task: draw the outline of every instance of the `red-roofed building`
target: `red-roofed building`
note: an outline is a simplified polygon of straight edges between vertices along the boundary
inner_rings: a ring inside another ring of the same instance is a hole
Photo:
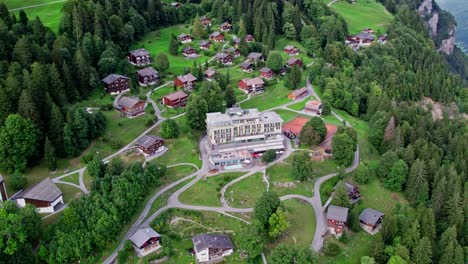
[[[327,133],[325,139],[319,146],[323,148],[327,152],[331,152],[331,145],[333,136],[336,134],[337,130],[337,126],[330,124],[325,124],[327,131]]]
[[[167,106],[172,108],[181,107],[185,107],[188,96],[185,92],[181,91],[177,91],[175,92],[170,94],[163,97],[162,100],[163,105],[167,105]]]
[[[203,16],[200,19],[201,24],[205,27],[210,26],[211,26],[211,19],[207,18],[209,17]]]
[[[319,115],[321,114],[322,110],[322,105],[320,101],[321,100],[311,100],[306,103],[304,111],[305,110],[311,112],[313,112]]]
[[[261,77],[262,77],[269,80],[273,78],[274,72],[269,68],[264,67],[260,69],[260,71]]]
[[[263,93],[264,89],[265,82],[260,78],[258,77],[254,77],[256,78],[248,79],[243,79],[238,83],[238,87],[246,93],[255,93],[253,94],[259,93]]]
[[[295,90],[288,95],[288,99],[295,100],[301,97],[306,95],[308,92],[306,87],[305,87]]]
[[[284,52],[288,54],[289,55],[298,55],[299,53],[300,52],[298,48],[291,45],[288,45],[284,48]]]
[[[296,118],[283,125],[282,129],[283,133],[283,134],[292,139],[297,138],[300,134],[301,131],[304,126],[309,120],[308,118],[302,117],[296,117]]]

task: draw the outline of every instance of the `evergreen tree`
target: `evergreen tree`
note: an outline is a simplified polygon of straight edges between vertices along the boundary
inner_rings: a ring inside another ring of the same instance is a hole
[[[437,263],[444,264],[448,264],[463,263],[463,249],[459,244],[457,240],[457,231],[455,226],[448,228],[442,235],[439,241],[439,247],[438,245],[439,253],[439,262]]]
[[[48,137],[46,137],[44,149],[44,157],[47,162],[49,171],[53,171],[57,169],[57,161],[56,157],[55,150],[51,142]]]
[[[64,148],[65,153],[67,156],[68,157],[73,157],[77,154],[78,150],[76,148],[76,141],[72,128],[70,124],[66,123],[63,128]]]
[[[421,236],[420,235],[420,225],[418,221],[416,220],[414,221],[413,221],[410,227],[410,228],[407,229],[403,237],[403,242],[406,247],[412,251],[416,247]]]
[[[64,123],[63,116],[59,108],[53,102],[51,106],[50,119],[49,124],[48,133],[47,133],[56,152],[57,156],[63,156],[65,152],[64,151],[63,129]]]
[[[393,190],[397,191],[401,191],[404,184],[405,184],[408,172],[408,168],[406,164],[403,160],[399,159],[401,160],[396,161],[391,168],[387,178],[386,178],[384,182],[385,186]]]
[[[299,88],[299,86],[302,80],[301,74],[301,70],[299,66],[295,65],[290,69],[290,72],[288,78],[288,88],[293,89],[293,90]]]
[[[167,73],[166,72],[170,67],[170,63],[165,53],[159,52],[155,59],[155,66],[158,71],[163,74]]]
[[[407,183],[405,192],[408,199],[412,204],[424,204],[429,198],[429,186],[427,180],[427,175],[424,162],[418,159],[412,164]]]
[[[201,22],[199,17],[197,16],[196,16],[193,22],[192,29],[192,33],[196,39],[200,39],[204,37],[205,33],[205,30]]]
[[[335,191],[333,195],[332,204],[337,206],[346,207],[350,206],[350,200],[349,202],[348,192],[344,182],[341,182],[336,185]]]
[[[239,25],[238,36],[240,39],[244,39],[246,37],[247,33],[246,27],[244,21],[242,17],[239,22]]]
[[[418,264],[431,264],[432,262],[432,253],[431,244],[430,240],[426,237],[423,237],[419,242],[415,249],[413,253],[412,258],[413,263]]]
[[[179,43],[176,37],[177,36],[172,35],[170,39],[168,51],[169,51],[169,54],[176,56],[178,54],[179,50]]]
[[[206,100],[198,95],[192,93],[189,97],[186,108],[186,114],[188,125],[193,129],[201,130],[205,128],[205,122],[206,114],[208,111],[208,105]]]
[[[236,96],[234,91],[232,87],[233,86],[228,85],[226,90],[225,93],[225,99],[226,107],[231,108],[229,107],[233,107],[236,103]]]
[[[275,72],[279,72],[283,67],[283,60],[281,54],[277,51],[271,51],[269,55],[266,62],[266,66],[268,67]]]

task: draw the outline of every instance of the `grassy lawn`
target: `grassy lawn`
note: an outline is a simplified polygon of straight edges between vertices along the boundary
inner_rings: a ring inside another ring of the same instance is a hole
[[[382,4],[378,3],[374,0],[358,0],[355,4],[351,4],[343,0],[341,0],[331,5],[330,8],[337,12],[344,18],[347,23],[349,32],[351,34],[357,34],[365,28],[372,28],[375,32],[380,31],[381,34],[385,33],[389,24],[392,22],[393,17],[385,8]]]
[[[200,167],[202,163],[199,159],[199,152],[198,143],[200,136],[200,132],[192,130],[186,123],[186,119],[184,115],[176,120],[179,125],[180,131],[179,137],[174,139],[169,139],[165,140],[165,146],[169,149],[166,153],[160,157],[156,158],[155,161],[159,162],[166,165],[171,165],[181,163],[191,163],[195,164]],[[159,126],[149,133],[160,135]]]
[[[322,205],[325,204],[328,199],[333,191],[334,186],[339,182],[339,177],[334,177],[330,179],[322,183],[322,184],[320,187],[320,195],[322,203]]]
[[[276,109],[278,110],[274,110],[284,121],[284,123],[288,122],[292,120],[298,116],[299,114],[295,112],[289,110],[281,109]]]
[[[169,168],[167,168],[164,179],[163,180],[164,183],[171,183],[176,181],[197,171],[196,170],[193,166],[185,165],[180,165],[182,166],[177,166]]]
[[[219,175],[207,177],[199,181],[194,185],[190,188],[181,194],[180,199],[181,203],[189,204],[211,206],[221,206],[220,197],[220,191],[223,186],[229,182],[241,176],[247,174],[244,172],[235,172],[231,173],[224,173]]]
[[[61,181],[63,181],[73,183],[79,185],[79,173],[75,173],[73,174],[68,176],[61,179]]]
[[[285,210],[286,217],[289,224],[289,227],[280,238],[273,243],[267,246],[270,249],[280,243],[284,243],[292,246],[309,247],[312,241],[315,231],[315,216],[314,211],[311,205],[302,201],[295,199],[282,201],[282,205]]]
[[[302,60],[305,65],[310,64],[313,60],[313,58],[311,58],[306,55],[304,46],[299,42],[297,41],[288,39],[282,36],[280,36],[276,38],[275,47],[274,51],[275,50],[280,52],[283,58],[283,62],[286,63],[287,60],[291,58],[296,57]],[[291,56],[285,53],[284,51],[284,47],[288,45],[292,45],[300,49],[300,54],[297,56]]]
[[[291,174],[291,167],[290,163],[280,163],[272,166],[267,169],[267,174],[269,177],[270,186],[271,190],[277,192],[279,196],[283,196],[289,194],[296,194],[303,195],[309,197],[313,196],[314,182],[311,180],[306,180],[302,182],[296,181],[295,177]],[[290,185],[292,186],[287,186],[286,184]]]
[[[308,97],[304,100],[288,106],[288,108],[298,111],[300,111],[304,109],[307,102],[312,99],[316,99],[314,98],[316,97],[310,96]]]
[[[155,102],[161,101],[163,97],[171,93],[175,92],[174,88],[172,85],[168,85],[153,91],[150,96]]]
[[[176,75],[180,75],[184,73],[184,68],[189,68],[193,67],[194,61],[193,59],[185,59],[183,55],[181,54],[182,46],[180,48],[180,53],[176,56],[169,54],[168,51],[170,39],[172,34],[176,36],[182,33],[190,34],[190,30],[188,26],[180,25],[176,25],[159,30],[148,33],[142,40],[131,46],[131,49],[146,48],[151,54],[154,58],[158,53],[162,52],[166,54],[170,62],[170,66],[169,73],[172,73]],[[196,59],[197,64],[203,63],[210,58],[205,56],[199,51],[199,55],[202,55]],[[186,44],[195,47],[198,47],[197,41],[193,43]]]
[[[348,238],[349,236],[349,241],[345,244],[333,238],[328,238],[325,240],[332,240],[340,246],[342,252],[338,256],[334,257],[327,257],[320,254],[317,259],[318,263],[323,264],[361,264],[360,260],[362,256],[369,255],[369,250],[372,246],[372,236],[368,234],[363,231],[356,232],[350,232]]]
[[[226,190],[225,197],[228,202],[230,206],[237,208],[250,208],[254,206],[258,198],[266,191],[266,187],[262,179],[263,175],[262,173],[257,173],[247,178],[242,180],[235,184],[231,186]]]
[[[151,225],[153,228],[164,236],[166,232],[176,233],[178,236],[171,236],[171,246],[174,253],[166,263],[176,264],[183,263],[195,263],[195,259],[187,253],[188,249],[193,247],[191,240],[192,237],[202,233],[223,233],[229,235],[233,243],[235,248],[237,248],[241,239],[239,236],[240,231],[246,224],[236,219],[214,212],[196,212],[184,210],[169,210],[155,220]],[[239,252],[235,251],[233,255],[226,258],[223,263],[245,263],[239,257]]]
[[[24,9],[30,20],[34,20],[37,15],[41,20],[45,26],[50,27],[53,31],[58,32],[59,25],[61,16],[62,15],[61,10],[65,2],[59,2],[41,6],[33,7]],[[35,5],[44,4],[57,1],[58,0],[30,0],[26,1],[22,0],[7,0],[3,1],[6,5],[8,9],[14,9],[26,7]],[[14,10],[16,11],[11,11],[18,16],[19,10]]]
[[[283,80],[278,83],[273,83],[273,80],[272,83],[265,87],[265,92],[262,94],[252,96],[251,99],[241,104],[241,107],[245,109],[252,108],[258,108],[259,111],[262,111],[290,102],[290,99],[286,98],[291,91],[293,91],[285,87]]]
[[[57,187],[62,191],[63,195],[63,199],[65,203],[67,203],[74,199],[78,197],[82,194],[81,190],[73,186],[72,186],[65,184],[57,184]]]

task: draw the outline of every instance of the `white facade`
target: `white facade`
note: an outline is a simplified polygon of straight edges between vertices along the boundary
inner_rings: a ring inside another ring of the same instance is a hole
[[[54,207],[60,203],[64,204],[63,199],[63,198],[64,197],[60,196],[58,198],[51,203],[50,204],[49,206],[45,207],[36,207],[36,210],[40,213],[53,213],[54,211]],[[25,199],[23,198],[19,198],[15,200],[20,207],[25,207],[26,205],[27,204]]]
[[[232,249],[226,250],[224,251],[220,254],[212,255],[210,256],[208,247],[200,252],[198,252],[195,250],[197,262],[206,262],[220,259],[233,254],[234,250]]]

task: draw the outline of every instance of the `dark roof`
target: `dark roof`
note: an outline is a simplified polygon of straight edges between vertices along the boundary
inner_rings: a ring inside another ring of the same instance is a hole
[[[253,64],[250,62],[244,62],[240,64],[240,67],[243,68],[253,67]]]
[[[356,188],[358,187],[354,185],[346,182],[345,185],[347,189],[348,192],[355,190],[353,189]]]
[[[367,208],[360,214],[359,219],[359,220],[365,223],[375,225],[384,214],[381,212],[371,208]]]
[[[227,58],[232,56],[231,55],[224,53],[217,53],[216,56],[216,58],[221,59]]]
[[[375,37],[371,34],[366,32],[362,32],[359,34],[355,36],[361,39],[375,40],[374,39]]]
[[[141,146],[145,148],[149,147],[155,143],[156,141],[161,140],[163,139],[159,137],[154,135],[143,135],[142,137],[138,138],[137,143],[137,145]]]
[[[148,228],[142,228],[136,231],[129,239],[135,246],[140,247],[142,246],[149,240],[156,237],[160,237],[162,236],[150,227],[146,227]]]
[[[327,214],[327,219],[331,219],[336,220],[343,222],[345,222],[347,221],[348,213],[348,208],[337,206],[331,205],[328,207]]]
[[[201,40],[203,41],[200,41],[199,45],[201,46],[210,45],[211,43],[212,42],[205,40]]]
[[[62,191],[54,184],[50,178],[46,178],[37,184],[22,192],[15,197],[20,198],[22,198],[35,200],[51,202],[55,201],[58,197],[62,196]]]
[[[233,26],[228,22],[222,22],[224,23],[220,24],[220,27],[229,26]]]
[[[302,61],[296,58],[290,58],[287,62],[289,65],[294,64],[298,61]]]
[[[224,36],[224,34],[218,31],[216,31],[212,33],[208,36],[211,38],[212,37],[216,37],[221,35]]]
[[[112,83],[120,78],[129,79],[128,77],[122,75],[116,74],[110,74],[103,79],[101,80],[105,83],[108,84]]]
[[[195,250],[198,252],[202,251],[208,248],[215,249],[232,249],[234,248],[232,243],[229,237],[225,235],[209,234],[201,234],[197,236],[192,238],[192,241],[194,245]]]
[[[118,105],[124,107],[132,108],[137,104],[140,102],[144,102],[144,101],[137,99],[129,97],[123,97],[118,101]]]
[[[177,91],[175,92],[174,92],[165,96],[164,97],[172,101],[176,100],[180,98],[186,97],[188,96],[185,92],[181,91]]]
[[[147,76],[158,75],[158,71],[157,71],[152,67],[146,67],[148,68],[141,69],[137,71],[138,75],[143,76]]]
[[[191,38],[191,36],[184,33],[183,33],[178,36],[179,40],[180,38],[189,37]]]
[[[149,56],[150,54],[145,48],[141,48],[136,50],[130,51],[130,52],[132,55],[137,57],[140,56]]]
[[[183,48],[183,52],[185,52],[189,50],[195,50],[193,47],[187,46]]]
[[[273,70],[269,69],[271,68],[264,67],[260,69],[260,72],[264,72],[267,73]]]

